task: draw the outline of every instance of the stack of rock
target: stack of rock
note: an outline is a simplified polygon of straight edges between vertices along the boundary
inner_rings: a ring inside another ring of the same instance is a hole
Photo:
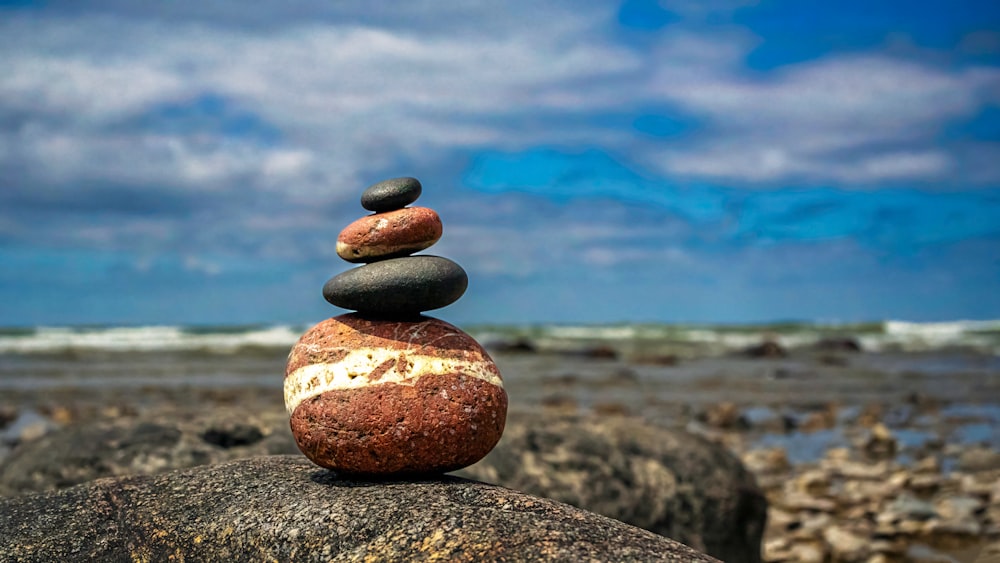
[[[442,235],[441,220],[431,208],[407,207],[421,195],[421,185],[415,178],[397,178],[373,185],[363,192],[361,206],[376,213],[358,219],[339,234],[336,253],[347,261],[366,264],[331,278],[323,288],[324,297],[336,306],[357,311],[323,321],[305,333],[289,353],[284,390],[292,431],[300,450],[316,464],[347,474],[386,475],[451,471],[471,464],[485,456],[499,440],[505,426],[507,399],[498,368],[482,347],[469,335],[444,321],[420,315],[425,311],[447,306],[463,296],[469,280],[461,266],[443,257],[410,254],[431,247]]]

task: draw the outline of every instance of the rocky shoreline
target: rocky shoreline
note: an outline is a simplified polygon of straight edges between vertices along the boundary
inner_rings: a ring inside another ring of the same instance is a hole
[[[370,482],[338,478],[300,456],[271,456],[246,459],[154,475],[101,479],[57,492],[0,500],[0,529],[4,530],[0,559],[9,561],[95,560],[182,561],[401,561],[424,560],[461,561],[503,560],[712,562],[716,560],[672,540],[584,510],[500,487],[448,476],[396,481]]]
[[[627,362],[620,359],[514,353],[496,354],[511,395],[510,457],[517,463],[474,466],[468,476],[547,496],[675,537],[688,532],[643,514],[643,503],[625,493],[646,482],[643,499],[683,482],[684,471],[665,459],[656,444],[669,444],[669,431],[696,436],[743,463],[770,507],[760,543],[763,561],[991,561],[1000,547],[1000,453],[996,443],[998,382],[993,374],[963,373],[936,375],[868,369],[883,359],[857,352],[835,352],[838,362],[817,359],[819,355],[681,361],[671,366]],[[280,394],[267,388],[160,385],[145,389],[111,388],[88,391],[70,387],[44,394],[27,392],[6,394],[0,405],[0,496],[58,489],[104,476],[160,473],[177,468],[210,465],[260,455],[300,455],[291,437]],[[645,437],[642,456],[634,450],[619,459],[649,460],[649,464],[616,462],[611,449],[588,450],[586,444],[525,429],[560,427],[552,420],[583,422],[594,436],[614,436],[614,428],[651,427],[656,437]],[[568,452],[583,452],[591,457],[566,457]],[[668,478],[653,467],[668,467]],[[698,547],[694,534],[683,538]],[[655,498],[682,499],[675,493]],[[547,457],[531,449],[550,449]]]
[[[770,506],[763,550],[764,561],[857,561],[880,562],[913,561],[991,561],[1000,558],[1000,456],[995,449],[974,445],[963,447],[933,445],[918,459],[901,464],[892,454],[901,445],[892,431],[879,421],[853,446],[828,448],[819,460],[792,464],[784,447],[744,449],[741,458],[764,490]],[[948,453],[959,461],[952,467],[945,467],[941,461]]]

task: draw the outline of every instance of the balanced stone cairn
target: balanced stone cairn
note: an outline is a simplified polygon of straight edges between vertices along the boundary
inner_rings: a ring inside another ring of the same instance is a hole
[[[322,288],[325,299],[336,306],[357,311],[320,322],[301,337],[289,354],[283,391],[292,431],[300,450],[316,464],[346,474],[380,476],[444,472],[471,465],[486,455],[500,439],[506,421],[507,397],[497,365],[472,337],[449,323],[420,314],[425,311],[440,308],[457,301],[467,289],[468,277],[459,265],[443,257],[410,254],[431,247],[442,235],[442,224],[435,210],[408,206],[421,195],[421,183],[413,178],[397,178],[375,184],[362,193],[361,205],[374,213],[359,219],[342,230],[337,241],[337,255],[350,262],[367,264],[332,277]]]

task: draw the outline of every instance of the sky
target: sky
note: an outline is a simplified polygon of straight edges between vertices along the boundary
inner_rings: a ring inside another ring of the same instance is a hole
[[[763,322],[789,319],[837,323],[897,319],[917,321],[1000,318],[1000,4],[988,1],[812,1],[682,0],[606,2],[309,2],[304,0],[135,2],[131,0],[0,1],[0,325],[305,323],[345,312],[325,303],[320,291],[327,278],[353,267],[335,256],[335,240],[342,227],[367,213],[358,202],[364,188],[387,177],[414,176],[425,186],[418,204],[437,210],[445,235],[427,252],[449,257],[467,269],[471,285],[462,300],[432,315],[457,323]]]

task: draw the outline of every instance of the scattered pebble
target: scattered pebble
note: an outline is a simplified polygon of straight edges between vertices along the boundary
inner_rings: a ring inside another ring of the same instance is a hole
[[[24,409],[19,412],[16,418],[6,426],[0,434],[0,443],[9,447],[13,447],[21,443],[35,441],[59,427],[53,421],[32,409]]]

